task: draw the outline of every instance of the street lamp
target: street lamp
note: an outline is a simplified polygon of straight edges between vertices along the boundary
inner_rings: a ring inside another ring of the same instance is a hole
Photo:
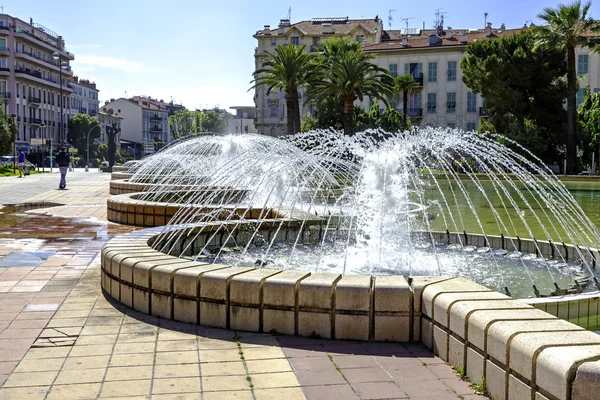
[[[45,123],[41,123],[40,125],[42,141],[42,172],[45,172],[45,164],[44,149],[46,144],[45,131],[46,125]]]
[[[88,132],[86,141],[87,143],[87,150],[86,152],[87,156],[86,171],[86,173],[89,166],[89,136],[93,129],[96,128],[100,128],[100,125],[94,125]]]
[[[17,115],[13,112],[10,116],[13,122],[14,127],[12,132],[13,148],[13,174],[17,173],[16,172],[16,140],[17,134],[15,129],[14,128],[18,129],[16,125],[16,121]]]
[[[63,116],[63,106],[64,108],[63,100],[62,77],[62,68],[69,65],[67,63],[62,61],[62,56],[57,52],[52,53],[52,59],[59,61],[59,77],[60,95],[60,99],[59,103],[60,107],[60,122],[59,139],[59,143],[64,143],[63,132],[63,123],[64,125]]]

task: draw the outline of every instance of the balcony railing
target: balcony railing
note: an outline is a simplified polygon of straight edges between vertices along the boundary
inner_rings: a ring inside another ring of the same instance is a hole
[[[418,86],[423,86],[424,78],[422,73],[420,73],[419,76],[413,76],[413,79],[420,85]]]
[[[0,51],[10,51],[8,47],[6,46],[0,46]]]
[[[10,68],[6,67],[0,67],[0,71],[9,72],[10,72]]]
[[[153,126],[154,127],[150,127],[149,131],[152,132],[158,132],[162,133],[162,129],[161,127]]]
[[[39,55],[32,52],[23,51],[18,49],[14,52],[17,54],[24,54],[36,59],[45,63],[53,66],[60,69],[60,65],[58,61],[54,61],[53,59],[45,59],[43,58]],[[62,69],[66,71],[70,71],[70,67],[63,67]]]
[[[10,99],[10,92],[0,92],[0,99]]]
[[[162,121],[166,119],[162,117],[157,114],[153,114],[155,115],[151,115],[149,118],[150,121]]]
[[[28,100],[30,103],[34,103],[39,104],[41,103],[41,98],[32,96],[29,96]]]
[[[79,113],[81,113],[86,114],[87,112],[87,108],[81,107],[79,109]]]
[[[94,110],[90,110],[89,113],[90,116],[96,116],[97,114],[98,113]]]
[[[483,117],[487,117],[489,116],[487,111],[485,107],[480,107],[479,110],[479,116]]]
[[[408,108],[407,112],[409,117],[414,118],[421,118],[423,115],[423,109],[421,108]]]
[[[29,118],[29,123],[33,125],[40,125],[42,122],[43,121],[39,118]]]
[[[45,81],[53,83],[57,85],[60,85],[59,81],[54,79],[48,78],[44,78],[41,72],[20,66],[16,67],[14,72],[28,75]],[[68,84],[66,86],[70,88],[72,88],[72,86]]]
[[[10,31],[10,27],[6,26],[0,26],[0,30],[6,30]]]

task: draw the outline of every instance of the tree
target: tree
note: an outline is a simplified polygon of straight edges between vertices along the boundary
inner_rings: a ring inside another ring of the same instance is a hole
[[[181,110],[177,111],[169,117],[170,130],[173,137],[175,139],[194,133],[198,132],[198,128],[196,114],[197,112],[190,111],[186,109]]]
[[[549,48],[560,49],[566,58],[567,92],[567,157],[566,174],[577,174],[577,135],[576,126],[577,122],[576,95],[578,89],[575,52],[576,46],[587,47],[594,50],[600,39],[591,35],[600,31],[600,23],[589,16],[590,2],[582,4],[579,0],[569,5],[559,5],[556,9],[548,7],[538,17],[546,22],[546,26],[537,27],[537,32],[539,36],[539,45]]]
[[[298,89],[306,84],[313,68],[313,55],[305,53],[305,45],[300,46],[292,45],[276,46],[273,53],[267,53],[267,58],[260,68],[254,72],[255,79],[250,82],[254,84],[249,90],[267,86],[267,96],[272,89],[283,90],[285,93],[287,112],[287,133],[290,135],[300,132],[300,115]]]
[[[319,102],[325,99],[330,98],[343,104],[344,133],[351,136],[354,131],[353,117],[354,113],[354,101],[358,99],[362,101],[366,97],[380,100],[389,106],[386,97],[393,93],[392,88],[384,82],[391,78],[388,71],[372,63],[373,55],[364,53],[360,47],[353,44],[347,39],[331,39],[324,44],[318,62],[318,70],[311,77],[306,94],[306,102],[313,100]]]
[[[83,156],[87,152],[88,136],[89,132],[89,143],[91,148],[95,138],[100,138],[101,134],[101,126],[98,120],[86,114],[78,113],[71,118],[68,122],[68,129],[67,142],[78,149],[78,153]]]
[[[301,124],[300,132],[306,132],[317,129],[317,121],[311,114],[307,113],[302,117]]]
[[[525,30],[518,34],[506,36],[497,39],[477,41],[469,43],[466,50],[467,56],[462,60],[463,81],[471,90],[485,98],[485,105],[492,131],[505,135],[519,142],[527,141],[531,145],[533,153],[548,163],[557,162],[560,155],[558,151],[564,144],[563,133],[566,117],[562,102],[566,96],[566,85],[562,78],[566,72],[563,53],[558,49],[536,46],[537,36],[533,30]]]
[[[599,148],[600,144],[600,93],[590,93],[589,87],[585,92],[583,103],[579,106],[578,111],[579,131],[581,134],[581,139],[583,154],[582,159],[585,165],[591,163],[591,155],[595,153],[595,162],[597,167],[600,162],[600,152]]]
[[[16,136],[16,127],[14,123],[9,116],[5,115],[1,107],[0,108],[0,155],[12,155],[14,150],[14,143]]]
[[[214,110],[207,110],[202,112],[196,111],[199,115],[198,122],[199,120],[199,131],[203,132],[222,133],[227,133],[228,127],[227,121],[222,114]]]
[[[407,129],[407,116],[408,94],[412,94],[418,92],[421,88],[418,82],[411,75],[407,73],[407,74],[395,77],[393,80],[393,85],[395,93],[402,93],[403,97],[403,125],[404,129]]]

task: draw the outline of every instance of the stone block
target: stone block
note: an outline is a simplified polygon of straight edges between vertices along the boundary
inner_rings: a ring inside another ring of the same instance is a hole
[[[198,281],[201,275],[207,272],[230,268],[229,266],[217,264],[202,264],[198,263],[196,267],[181,269],[176,270],[173,279],[173,291],[175,296],[197,299],[199,295],[198,290]]]
[[[338,281],[335,291],[335,338],[341,339],[358,340],[368,340],[370,333],[370,318],[372,291],[371,292],[372,279],[370,276],[356,275],[347,275]]]
[[[445,361],[448,361],[448,333],[444,331],[444,330],[437,326],[433,325],[433,347],[432,351]]]
[[[263,283],[269,277],[279,274],[281,271],[265,269],[259,269],[232,277],[230,285],[230,329],[253,331],[257,332],[262,328],[261,321],[263,298]]]
[[[508,399],[512,400],[513,399],[517,400],[518,399],[530,399],[532,396],[532,390],[531,386],[512,375],[509,375],[508,381]]]
[[[150,310],[150,295],[148,291],[133,288],[133,304],[132,308],[143,313],[149,314]]]
[[[508,376],[508,374],[504,368],[500,366],[489,360],[486,360],[485,374],[487,390],[490,399],[505,399],[506,387]]]
[[[270,277],[265,280],[263,284],[263,331],[268,332],[273,330],[279,333],[292,335],[296,334],[295,329],[296,324],[297,292],[300,281],[311,275],[307,272],[291,271],[284,271],[279,274]]]
[[[458,310],[469,309],[469,307],[481,307],[483,308],[492,307],[495,302],[501,301],[506,305],[515,301],[500,293],[496,292],[469,292],[465,293],[443,293],[438,295],[435,300],[433,306],[434,311],[432,319],[443,326],[452,330],[458,329],[457,334],[464,338],[465,334],[464,330],[464,326],[456,326],[465,321],[465,313],[457,314]],[[522,303],[517,303],[523,305],[519,308],[533,308]],[[494,308],[500,308],[500,305]]]
[[[404,277],[399,275],[394,276],[378,276],[375,278],[374,291],[375,298],[374,307],[375,312],[387,312],[408,313],[410,312],[412,292],[411,291],[408,283]],[[425,280],[420,281],[425,283]]]
[[[173,298],[173,319],[178,321],[192,323],[198,323],[198,302],[195,300],[191,300],[179,298]]]
[[[486,353],[493,357],[501,363],[508,366],[509,358],[509,349],[508,345],[514,338],[518,337],[522,334],[547,331],[571,331],[576,332],[585,330],[575,325],[558,319],[552,320],[529,320],[499,321],[494,323],[488,328],[487,337]]]
[[[468,330],[465,338],[473,345],[487,353],[487,333],[492,324],[520,320],[527,320],[531,321],[538,320],[556,320],[556,317],[539,310],[533,309],[512,309],[508,310],[477,310],[472,313],[468,321]]]
[[[471,382],[477,383],[481,383],[482,379],[485,375],[485,359],[483,355],[471,348],[467,348],[466,366],[465,371]]]
[[[459,277],[445,280],[429,284],[422,290],[422,300],[421,307],[424,314],[431,318],[434,318],[434,302],[437,296],[444,293],[478,292],[491,292],[491,290],[480,285],[474,283],[465,278]]]
[[[584,345],[589,344],[600,345],[600,335],[587,331],[570,331],[566,332],[558,331],[553,332],[526,332],[516,335],[510,343],[510,347],[509,351],[510,361],[508,366],[526,379],[532,380],[536,361],[540,351],[548,347],[574,345]]]
[[[421,320],[421,341],[424,346],[431,350],[433,349],[433,325],[431,321],[427,319],[423,318]]]
[[[413,293],[413,309],[416,314],[420,314],[422,311],[422,294],[424,289],[429,285],[447,280],[454,279],[454,277],[448,276],[410,276],[411,282],[410,287]]]
[[[572,390],[571,395],[574,400],[598,400],[598,389],[600,386],[600,361],[583,362],[578,368],[572,386]]]
[[[228,328],[229,322],[228,314],[229,304],[229,288],[231,279],[235,276],[246,273],[253,270],[252,268],[231,267],[212,271],[204,273],[200,278],[199,302],[200,312],[200,324],[215,327]]]
[[[133,270],[133,284],[150,290],[151,286],[151,276],[154,269],[162,265],[177,264],[188,261],[180,258],[167,255],[161,255],[159,256],[151,257],[141,262],[135,264]]]
[[[360,340],[367,341],[369,340],[370,326],[370,317],[367,315],[345,315],[335,314],[335,339],[354,340]]]
[[[154,293],[151,293],[151,315],[157,316],[168,319],[172,319],[172,298],[170,295],[166,295]]]
[[[275,332],[280,334],[291,335],[295,335],[295,311],[289,311],[273,309],[263,309],[263,332]]]
[[[161,265],[151,271],[151,288],[153,292],[159,291],[157,292],[172,293],[173,278],[176,271],[181,269],[195,267],[203,264],[198,262],[181,259],[177,262],[174,262],[169,264],[161,263]]]
[[[301,281],[298,287],[298,334],[302,336],[316,336],[326,338],[331,338],[334,329],[332,324],[334,324],[333,315],[333,295],[335,288],[337,282],[341,279],[341,275],[329,273],[321,273],[312,275]]]
[[[535,384],[546,392],[560,399],[568,399],[570,396],[572,374],[578,367],[582,363],[588,360],[596,360],[600,359],[600,345],[591,345],[587,346],[580,346],[550,347],[543,350],[538,354],[535,371]],[[600,397],[598,394],[596,387],[596,398]]]
[[[465,355],[466,348],[465,343],[453,336],[449,336],[448,345],[448,363],[455,367],[465,367]]]
[[[120,298],[120,302],[127,306],[131,308],[133,308],[133,289],[131,286],[124,284],[120,283],[119,286]]]
[[[410,316],[398,316],[376,315],[374,319],[374,341],[387,341],[402,342],[406,343],[410,341]],[[414,324],[420,326],[420,319],[416,319]]]

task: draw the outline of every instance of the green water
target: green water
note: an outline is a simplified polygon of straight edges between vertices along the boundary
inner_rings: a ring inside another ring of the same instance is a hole
[[[528,238],[532,236],[539,240],[561,240],[565,242],[571,242],[565,232],[565,221],[557,217],[558,213],[552,210],[546,205],[537,203],[533,195],[526,189],[525,185],[519,184],[517,188],[509,188],[507,196],[502,191],[496,192],[493,181],[480,181],[484,194],[473,181],[462,181],[475,212],[472,211],[466,198],[455,183],[451,187],[449,183],[442,182],[441,187],[450,208],[450,212],[443,206],[430,205],[428,210],[431,230],[465,231],[471,233],[482,233],[482,230],[491,235],[519,236],[523,238]],[[596,227],[600,227],[600,182],[582,181],[584,182],[563,182],[582,210]],[[425,191],[425,200],[436,200],[442,205],[444,204],[437,188],[432,186]],[[581,238],[576,241],[580,244],[594,244],[594,240],[585,240]],[[591,236],[590,230],[576,229],[576,232],[586,233]],[[509,196],[515,200],[516,208],[509,201]],[[450,213],[454,216],[456,228],[450,218]],[[492,207],[497,211],[497,217],[493,214]],[[561,215],[573,214],[566,211]],[[502,204],[503,200],[506,206],[506,210]],[[505,226],[497,221],[502,220]],[[526,207],[527,201],[531,208]],[[481,226],[477,221],[478,216]],[[542,228],[546,227],[547,232]]]

